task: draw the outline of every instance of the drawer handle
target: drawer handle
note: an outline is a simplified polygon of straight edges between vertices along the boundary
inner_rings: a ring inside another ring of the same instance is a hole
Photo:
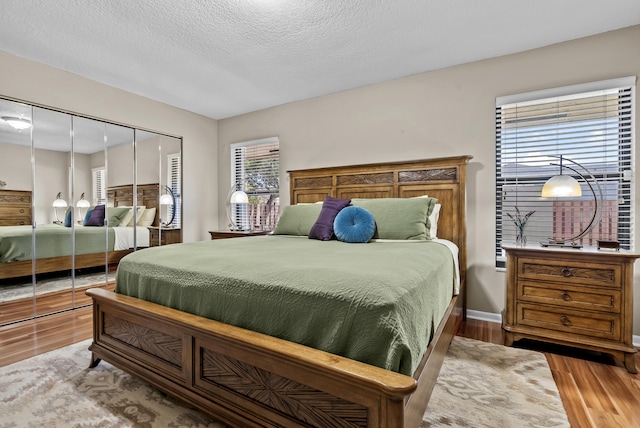
[[[570,295],[567,291],[563,291],[562,294],[562,298],[563,300],[568,302],[572,300],[572,299]]]
[[[571,277],[573,273],[573,270],[569,268],[565,267],[561,269],[561,275],[564,277]]]
[[[566,316],[562,316],[560,320],[562,325],[565,326],[571,326],[571,323],[568,317]]]
[[[24,213],[24,209],[20,209],[20,213]]]

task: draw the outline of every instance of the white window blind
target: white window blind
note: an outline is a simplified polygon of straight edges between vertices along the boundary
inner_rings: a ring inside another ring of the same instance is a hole
[[[249,198],[249,204],[235,204],[231,207],[233,220],[240,230],[264,230],[269,231],[273,229],[278,218],[279,208],[279,137],[272,137],[257,140],[234,144],[231,147],[232,176],[233,190],[243,190]]]
[[[603,215],[592,231],[581,239],[580,245],[595,246],[598,240],[618,240],[623,248],[631,249],[633,245],[633,171],[634,105],[635,77],[631,77],[500,98],[496,100],[495,122],[496,128],[496,259],[498,268],[504,266],[503,252],[500,247],[502,241],[515,241],[516,228],[509,214],[523,216],[530,212],[535,211],[529,218],[525,230],[528,243],[546,241],[550,238],[568,238],[576,235],[587,226],[595,207],[593,195],[587,183],[571,169],[562,168],[562,173],[573,176],[580,182],[583,196],[576,198],[544,198],[540,196],[543,184],[551,177],[560,173],[559,155],[583,165],[597,181],[603,193]],[[572,167],[589,179],[588,173],[572,163],[564,161],[564,165]]]
[[[97,168],[92,168],[92,205],[106,204],[107,197],[106,186],[106,171],[105,167],[101,167]]]
[[[167,155],[167,169],[168,173],[167,182],[175,197],[175,204],[173,205],[174,219],[172,226],[175,227],[180,228],[182,215],[181,208],[182,207],[181,200],[181,185],[182,181],[181,176],[181,157],[180,153],[176,153]]]

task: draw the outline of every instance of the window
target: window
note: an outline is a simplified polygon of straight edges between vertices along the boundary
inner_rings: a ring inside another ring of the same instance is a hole
[[[180,153],[176,153],[167,155],[167,182],[175,198],[175,204],[173,205],[174,219],[172,226],[177,228],[181,228],[181,220],[182,216],[181,209],[181,159]]]
[[[633,245],[633,200],[632,159],[635,77],[630,77],[499,98],[496,103],[496,266],[504,268],[504,259],[500,245],[502,241],[515,241],[516,228],[509,216],[516,214],[516,208],[522,215],[535,210],[525,229],[528,242],[546,241],[551,237],[558,238],[575,236],[586,226],[593,214],[595,204],[589,185],[570,169],[563,167],[563,174],[568,174],[580,181],[583,196],[578,198],[544,198],[540,196],[543,184],[552,176],[560,173],[559,155],[585,166],[598,183],[603,193],[603,216],[591,232],[581,239],[581,245],[596,245],[598,239],[619,241],[623,248],[631,249]],[[583,175],[589,176],[575,165],[565,161],[564,165],[577,169]]]
[[[230,220],[241,230],[262,230],[269,231],[274,229],[279,214],[279,137],[272,137],[235,144],[231,145],[232,179],[232,188],[229,195],[236,190],[242,190],[248,195],[249,204],[234,204],[231,208]]]
[[[107,197],[106,188],[106,171],[105,167],[101,167],[97,168],[92,168],[92,205],[106,204]]]

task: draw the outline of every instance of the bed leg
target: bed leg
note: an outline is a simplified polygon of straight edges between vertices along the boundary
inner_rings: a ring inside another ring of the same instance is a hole
[[[98,358],[92,351],[91,358],[89,368],[94,368],[101,362],[101,358]]]

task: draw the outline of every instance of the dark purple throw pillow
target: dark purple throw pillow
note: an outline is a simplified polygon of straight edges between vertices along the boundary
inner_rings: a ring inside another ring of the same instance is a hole
[[[105,210],[105,205],[97,205],[93,210],[90,216],[83,225],[87,226],[104,226]]]
[[[308,236],[311,239],[316,239],[324,241],[327,241],[331,239],[333,235],[333,227],[334,219],[341,210],[350,204],[351,200],[349,199],[336,199],[329,196],[326,196],[320,213]]]

